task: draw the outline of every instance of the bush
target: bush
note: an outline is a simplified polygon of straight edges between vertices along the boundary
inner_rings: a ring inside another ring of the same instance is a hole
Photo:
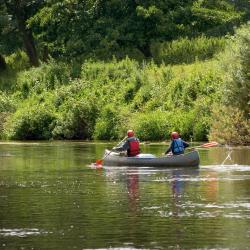
[[[29,66],[29,64],[27,56],[23,51],[17,51],[17,52],[10,55],[5,58],[6,62],[6,66],[5,70],[1,71],[0,78],[0,90],[7,90],[9,91],[15,88],[16,82],[17,73],[28,68]]]
[[[95,123],[98,112],[96,105],[92,102],[88,100],[82,99],[77,100],[70,98],[61,105],[59,110],[60,116],[56,122],[56,125],[53,131],[53,138],[60,139],[91,139],[94,131]]]
[[[118,130],[119,124],[119,110],[118,110],[112,105],[108,105],[104,107],[98,119],[97,120],[94,132],[94,137],[95,139],[104,140],[117,139],[119,134],[119,128]]]
[[[163,140],[167,138],[168,138],[170,132],[171,122],[167,113],[158,111],[152,111],[154,112],[146,113],[134,113],[130,120],[129,127],[135,131],[137,136],[142,140],[151,140],[156,141]]]
[[[6,57],[6,61],[8,68],[9,71],[14,72],[19,72],[28,69],[30,67],[29,60],[27,54],[23,51],[20,50]]]
[[[52,132],[54,126],[55,116],[53,110],[53,108],[42,104],[38,104],[30,106],[30,103],[27,103],[26,105],[19,109],[6,120],[8,121],[4,124],[6,137],[10,139],[30,140],[41,139],[47,139],[51,138]]]
[[[209,139],[217,141],[223,144],[244,145],[250,145],[250,124],[248,119],[244,117],[244,113],[237,108],[230,106],[221,106],[219,107],[215,107],[212,116],[212,121],[211,130],[209,135]]]
[[[171,42],[167,42],[153,46],[153,51],[154,57],[158,63],[163,62],[169,64],[173,64],[192,63],[197,60],[203,60],[212,58],[216,54],[223,50],[225,46],[226,42],[225,38],[221,38],[209,37],[202,36],[200,37],[191,39],[185,38],[181,38],[177,40]]]
[[[236,31],[236,36],[232,37],[230,42],[227,47],[225,53],[220,55],[221,63],[225,72],[226,78],[221,90],[223,97],[222,101],[223,101],[225,105],[230,105],[240,109],[244,111],[244,116],[249,118],[250,102],[250,73],[249,75],[250,69],[250,22]]]
[[[40,93],[45,90],[55,89],[57,87],[61,86],[61,85],[70,83],[71,79],[71,74],[70,67],[66,63],[58,62],[52,60],[47,63],[43,63],[40,67],[34,68],[30,68],[29,70],[20,72],[17,77],[17,89],[21,91],[25,97],[32,93]]]
[[[0,91],[0,112],[13,112],[15,109],[15,105],[14,101],[11,96],[4,92]]]
[[[0,138],[4,137],[3,136],[3,132],[4,124],[6,121],[8,117],[15,110],[15,106],[16,106],[12,98],[4,92],[1,92],[0,90]]]

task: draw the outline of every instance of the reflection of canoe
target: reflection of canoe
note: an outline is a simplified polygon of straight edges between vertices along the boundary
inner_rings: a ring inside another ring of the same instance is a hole
[[[137,166],[164,167],[195,167],[199,165],[199,161],[200,161],[198,152],[197,151],[193,151],[185,154],[172,156],[167,156],[157,157],[153,155],[149,154],[141,154],[135,157],[132,157],[120,156],[119,153],[111,152],[107,149],[104,156],[103,165],[108,166]]]

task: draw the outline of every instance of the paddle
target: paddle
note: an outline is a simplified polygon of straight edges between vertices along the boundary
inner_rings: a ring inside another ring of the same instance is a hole
[[[111,153],[114,147],[113,146],[112,150],[111,149],[109,153],[108,153],[101,159],[96,160],[95,164],[98,165],[102,165],[104,159]],[[122,139],[123,140],[119,142],[116,146],[119,146],[126,138],[127,140],[127,136],[126,136]]]
[[[218,142],[212,141],[213,142],[206,143],[199,146],[197,146],[189,148],[189,149],[202,148],[207,148],[215,146],[219,145],[218,144]]]

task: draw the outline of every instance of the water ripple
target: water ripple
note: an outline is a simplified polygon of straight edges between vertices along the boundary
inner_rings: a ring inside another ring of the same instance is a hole
[[[34,235],[47,234],[48,232],[42,230],[42,231],[36,228],[29,228],[13,229],[8,229],[2,228],[4,229],[0,229],[0,236],[8,237],[12,236],[19,237],[26,237],[32,235]]]

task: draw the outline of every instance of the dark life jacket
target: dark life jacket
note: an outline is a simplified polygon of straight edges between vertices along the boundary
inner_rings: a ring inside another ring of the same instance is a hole
[[[131,137],[133,138],[129,138],[128,141],[129,145],[129,149],[127,151],[128,156],[135,156],[139,154],[140,152],[139,144],[139,140],[137,138]]]
[[[180,154],[184,153],[184,146],[182,141],[179,137],[179,139],[175,139],[173,140],[172,151],[173,154]]]

